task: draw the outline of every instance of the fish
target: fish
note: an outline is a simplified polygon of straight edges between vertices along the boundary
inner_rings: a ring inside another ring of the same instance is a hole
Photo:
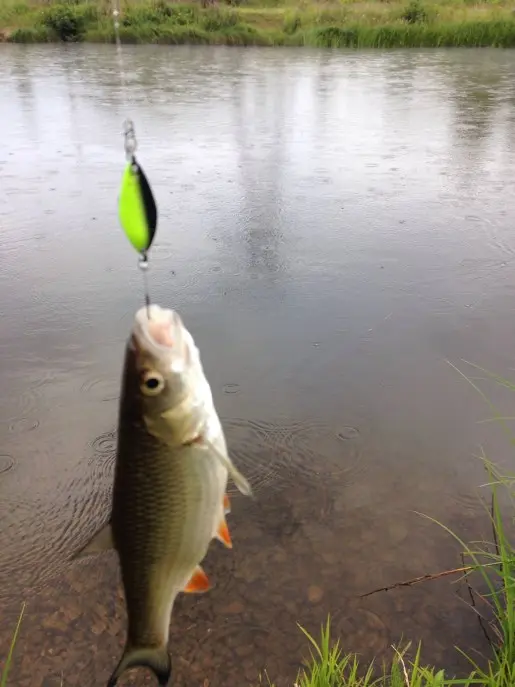
[[[175,310],[153,304],[138,310],[126,346],[119,405],[117,441],[110,520],[71,558],[76,559],[114,549],[118,554],[128,620],[124,651],[106,686],[115,687],[120,676],[129,668],[145,667],[151,670],[162,687],[170,683],[172,668],[168,645],[171,616],[176,596],[181,593],[205,593],[212,586],[201,564],[212,539],[217,539],[227,547],[233,547],[225,516],[231,511],[227,488],[229,476],[242,494],[252,496],[251,485],[230,459],[223,429],[194,339]]]

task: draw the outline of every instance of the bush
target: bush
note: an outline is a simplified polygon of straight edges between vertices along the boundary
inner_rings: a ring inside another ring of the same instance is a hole
[[[426,11],[420,2],[420,0],[412,0],[406,8],[402,15],[403,20],[410,24],[421,23],[426,22],[428,18],[427,12]]]
[[[61,41],[66,42],[74,42],[82,39],[86,30],[88,21],[96,19],[96,9],[90,5],[85,8],[68,4],[58,4],[50,7],[43,13],[42,20],[42,24],[56,34]]]

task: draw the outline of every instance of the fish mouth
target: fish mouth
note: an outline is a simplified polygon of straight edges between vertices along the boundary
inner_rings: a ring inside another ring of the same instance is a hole
[[[165,351],[169,353],[172,351],[180,352],[181,348],[181,335],[180,318],[174,310],[162,308],[155,303],[147,307],[146,306],[137,311],[135,319],[135,327],[133,335],[133,342],[138,350],[151,348],[157,353]]]

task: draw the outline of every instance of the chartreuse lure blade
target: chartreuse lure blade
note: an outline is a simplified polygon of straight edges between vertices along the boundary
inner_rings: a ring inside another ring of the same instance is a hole
[[[144,172],[134,158],[126,166],[123,174],[119,199],[119,217],[122,228],[133,246],[139,253],[146,252],[150,247],[155,235],[157,224],[157,209],[153,194]]]

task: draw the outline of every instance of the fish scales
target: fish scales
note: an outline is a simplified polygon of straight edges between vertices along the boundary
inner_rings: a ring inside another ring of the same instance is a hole
[[[147,616],[152,606],[163,609],[168,618],[170,611],[157,594],[162,589],[162,597],[166,598],[180,591],[188,581],[192,568],[204,558],[213,534],[214,521],[210,513],[217,512],[222,517],[222,503],[227,476],[202,448],[190,447],[185,455],[175,458],[167,448],[155,446],[151,471],[144,460],[130,461],[131,449],[126,466],[120,451],[120,473],[113,496],[113,536],[121,563],[129,618],[129,634],[131,645],[145,645],[146,627],[152,625]],[[154,641],[164,641],[161,633]],[[166,580],[166,589],[161,579],[163,575]],[[206,473],[213,476],[206,479]],[[135,496],[127,497],[134,492]]]

